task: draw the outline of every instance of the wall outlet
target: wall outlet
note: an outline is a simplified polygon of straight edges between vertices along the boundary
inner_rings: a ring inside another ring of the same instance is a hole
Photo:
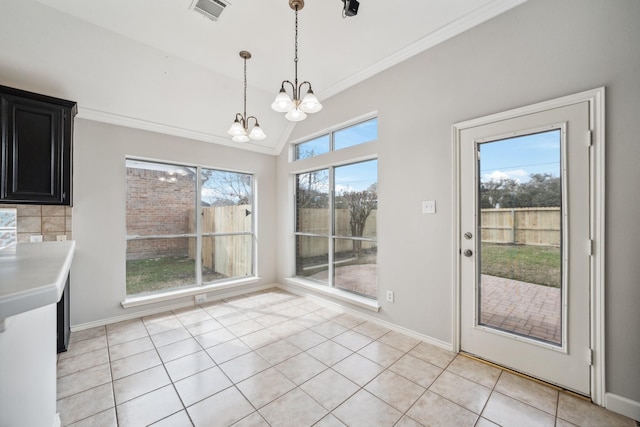
[[[30,238],[30,242],[43,242],[43,236],[41,235],[31,235]]]
[[[57,235],[56,238],[57,241],[66,241],[66,235]]]
[[[425,214],[435,214],[436,212],[436,204],[435,200],[428,200],[422,202],[422,213]]]
[[[195,303],[197,304],[201,304],[206,302],[207,300],[207,295],[205,294],[198,294],[200,295],[195,295]]]
[[[386,297],[387,302],[389,302],[393,303],[394,301],[394,292],[391,290],[387,290]]]

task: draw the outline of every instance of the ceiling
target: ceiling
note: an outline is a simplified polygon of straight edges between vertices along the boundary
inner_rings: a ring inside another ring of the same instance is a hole
[[[40,79],[36,88],[55,96],[70,98],[78,102],[80,117],[162,132],[272,154],[280,152],[293,128],[283,115],[272,111],[270,105],[284,79],[293,80],[294,32],[294,14],[286,0],[231,0],[219,19],[214,22],[191,10],[191,0],[3,0],[0,10],[0,36],[19,37],[19,42],[0,54],[0,75],[10,83],[33,86],[27,79]],[[341,0],[307,0],[304,9],[299,12],[299,79],[311,81],[315,93],[321,101],[377,73],[520,4],[526,0],[423,0],[415,2],[361,0],[357,16],[343,18]],[[243,66],[239,50],[249,50],[253,56],[248,62],[248,114],[257,116],[268,137],[262,141],[242,144],[231,142],[225,134],[236,112],[242,112]],[[42,62],[52,63],[45,74],[42,70]]]

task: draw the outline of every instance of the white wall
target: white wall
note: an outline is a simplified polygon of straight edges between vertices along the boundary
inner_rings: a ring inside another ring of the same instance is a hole
[[[452,127],[454,123],[606,85],[606,169],[606,348],[607,391],[640,403],[640,309],[640,268],[634,248],[640,231],[640,199],[637,195],[637,184],[640,180],[640,42],[640,2],[633,0],[604,1],[596,0],[531,0],[514,9],[323,102],[325,110],[298,124],[290,140],[297,140],[370,111],[377,110],[379,119],[379,255],[379,290],[394,289],[396,301],[392,304],[380,299],[382,310],[376,315],[381,319],[448,343],[452,342],[453,237],[452,186]],[[288,174],[293,171],[286,152],[278,158],[279,236],[278,280],[291,275],[291,250],[284,244],[290,236]],[[437,200],[437,214],[424,216],[421,212],[420,200]]]
[[[138,312],[193,301],[193,297],[129,309],[123,309],[120,304],[125,298],[125,259],[126,255],[125,232],[125,156],[132,156],[253,173],[258,187],[257,211],[258,215],[259,265],[260,285],[273,283],[275,279],[275,252],[271,249],[275,243],[275,230],[273,225],[275,214],[275,158],[271,156],[139,130],[80,119],[76,120],[74,146],[74,198],[72,234],[77,243],[71,274],[71,326],[111,320]]]

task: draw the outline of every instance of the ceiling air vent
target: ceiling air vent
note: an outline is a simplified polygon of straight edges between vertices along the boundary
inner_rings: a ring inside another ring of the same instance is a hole
[[[191,5],[191,9],[197,12],[214,21],[216,21],[222,13],[228,3],[224,2],[220,0],[194,0]]]

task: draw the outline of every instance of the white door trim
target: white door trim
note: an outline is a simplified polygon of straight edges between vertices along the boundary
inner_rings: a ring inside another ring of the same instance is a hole
[[[591,280],[590,284],[591,298],[590,314],[591,346],[593,353],[593,363],[591,367],[591,398],[597,405],[605,405],[605,296],[604,292],[605,270],[604,246],[605,242],[605,106],[604,102],[605,87],[595,89],[499,113],[454,124],[452,128],[453,149],[452,154],[452,182],[454,223],[453,230],[453,276],[454,282],[452,299],[453,303],[452,340],[454,351],[460,351],[460,318],[461,314],[460,301],[461,284],[460,263],[460,184],[460,154],[461,132],[465,129],[498,121],[510,119],[551,109],[588,101],[590,108],[590,123],[592,138],[590,161],[590,176],[591,198],[590,211],[591,221],[590,228],[593,245],[593,253],[591,259]]]

